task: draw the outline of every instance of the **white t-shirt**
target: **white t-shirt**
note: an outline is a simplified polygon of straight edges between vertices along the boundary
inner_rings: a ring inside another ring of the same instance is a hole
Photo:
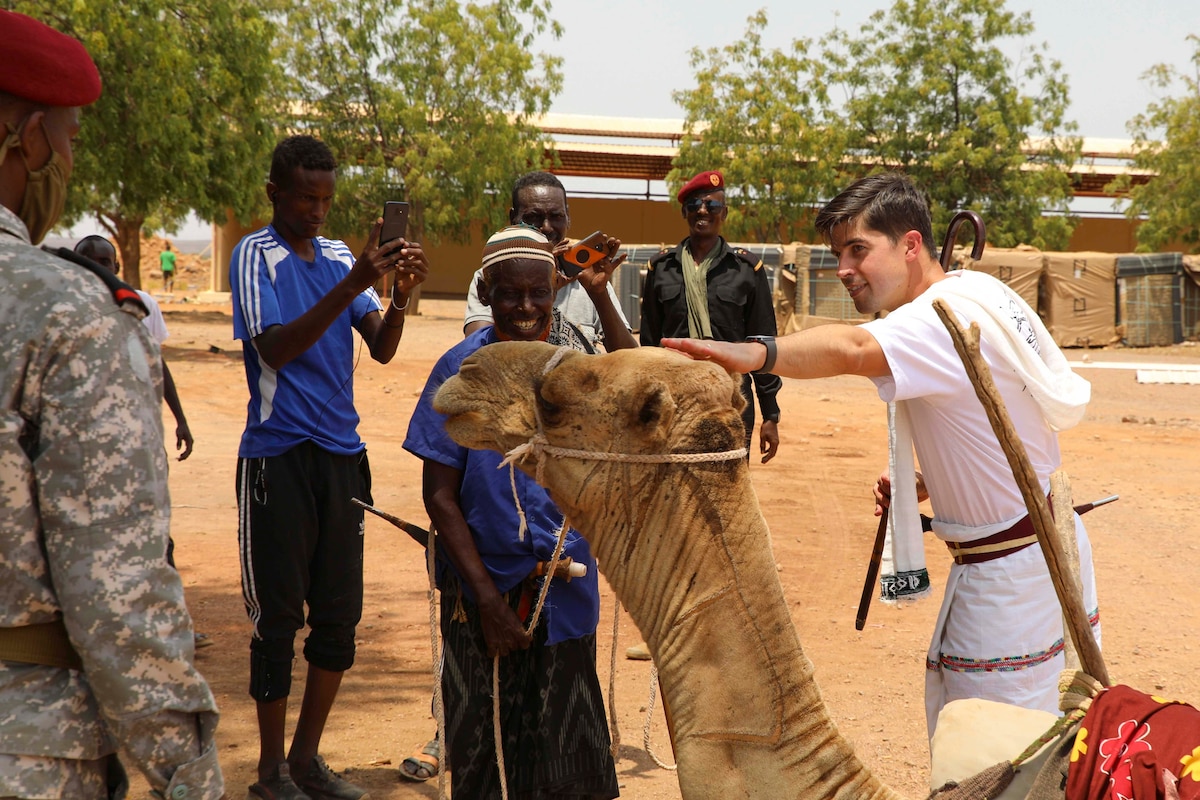
[[[883,401],[907,401],[915,450],[936,516],[934,527],[940,538],[960,542],[1003,530],[1028,512],[1008,463],[948,333],[932,305],[935,293],[929,291],[880,319],[862,325],[882,346],[892,376],[873,379]],[[1062,462],[1056,437],[1018,373],[1000,360],[985,338],[980,348],[1044,491],[1049,489],[1049,476]],[[1029,332],[1029,307],[1004,291],[1002,282],[979,282],[980,302],[1005,308],[1006,323],[1025,334]],[[1053,341],[1036,342],[1039,348],[1057,347]],[[965,327],[971,322],[959,312],[959,320]],[[953,274],[944,280],[958,280]]]
[[[145,305],[149,313],[143,320],[152,337],[160,346],[169,336],[161,310],[158,304],[150,294],[141,290],[135,290]]]
[[[594,348],[603,345],[603,328],[597,311],[585,288],[576,281],[572,281],[558,291],[554,305],[566,319],[580,329]],[[472,277],[467,297],[464,326],[477,322],[493,323],[493,319],[490,308],[481,303],[478,296],[477,284],[482,272],[481,267]],[[622,322],[628,331],[629,326],[614,289],[609,282],[607,289],[610,298]]]

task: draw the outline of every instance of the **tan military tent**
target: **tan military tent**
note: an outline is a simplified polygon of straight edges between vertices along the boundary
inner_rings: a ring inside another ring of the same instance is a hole
[[[1116,301],[1115,280],[1116,254],[1096,252],[1075,252],[1071,253],[1045,253],[1044,258],[1046,266],[1044,305],[1041,311],[1045,323],[1056,343],[1064,347],[1097,347],[1115,343],[1119,339],[1116,327]]]
[[[979,260],[965,259],[964,268],[987,273],[1009,285],[1033,310],[1039,311],[1039,288],[1045,269],[1044,254],[1038,249],[1023,245],[1016,248],[987,248]]]

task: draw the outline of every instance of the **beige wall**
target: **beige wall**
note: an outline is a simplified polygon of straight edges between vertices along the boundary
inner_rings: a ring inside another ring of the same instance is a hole
[[[674,243],[686,236],[686,226],[675,203],[636,199],[613,199],[580,197],[570,201],[571,233],[576,239],[598,229],[629,243]],[[445,243],[427,247],[432,270],[423,288],[425,294],[465,296],[470,277],[478,267],[485,236],[477,225],[468,244]],[[213,226],[214,268],[210,283],[212,291],[228,291],[228,265],[232,249],[243,236],[261,227],[264,223],[258,222],[244,228],[230,215],[225,226]],[[362,240],[347,238],[347,243],[356,254],[362,246]]]
[[[570,232],[573,238],[580,238],[597,229],[631,244],[675,244],[686,235],[686,225],[675,202],[636,198],[602,198],[578,197],[570,200],[571,226]],[[432,271],[423,288],[426,294],[436,295],[465,296],[470,278],[477,267],[485,236],[477,226],[469,244],[445,243],[428,248]],[[1112,253],[1130,253],[1136,249],[1135,231],[1137,224],[1122,217],[1081,218],[1068,246],[1069,251],[1096,251]],[[214,267],[211,283],[213,291],[228,291],[228,260],[233,247],[241,237],[264,224],[258,223],[243,229],[231,216],[226,226],[214,226],[213,239]],[[354,253],[362,247],[362,240],[346,240]]]
[[[1068,251],[1094,251],[1116,253],[1133,253],[1136,248],[1136,223],[1124,217],[1097,217],[1093,218],[1080,218],[1066,249]]]

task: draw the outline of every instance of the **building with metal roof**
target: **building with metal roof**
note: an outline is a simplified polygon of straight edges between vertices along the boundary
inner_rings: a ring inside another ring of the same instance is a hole
[[[534,121],[554,142],[546,154],[556,161],[551,171],[578,184],[586,179],[632,182],[597,184],[582,191],[568,184],[573,235],[580,236],[599,228],[629,243],[664,246],[678,242],[687,234],[677,207],[663,185],[684,134],[683,119],[633,118],[550,113]],[[1130,165],[1133,141],[1084,137],[1081,157],[1071,172],[1076,198],[1106,198],[1104,187],[1119,175],[1129,175],[1134,185],[1145,183],[1153,175]],[[464,294],[477,263],[482,241],[466,245],[446,244],[428,247],[432,269],[424,291],[436,294]],[[1067,249],[1113,252],[1133,252],[1135,224],[1116,212],[1083,214]],[[233,223],[214,227],[213,245],[214,265],[211,288],[216,291],[228,291],[228,259],[234,245],[248,230]],[[1048,142],[1035,139],[1028,143],[1028,154],[1033,155]]]

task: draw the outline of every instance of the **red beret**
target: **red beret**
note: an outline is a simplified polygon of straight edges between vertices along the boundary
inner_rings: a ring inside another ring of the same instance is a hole
[[[724,181],[722,173],[718,171],[705,171],[696,175],[683,186],[677,194],[677,200],[682,203],[685,197],[694,192],[701,191],[710,192],[724,188]]]
[[[101,93],[101,80],[96,67],[83,45],[77,40],[23,14],[0,10],[0,65],[0,91],[42,105],[62,107],[84,106],[93,103]]]

